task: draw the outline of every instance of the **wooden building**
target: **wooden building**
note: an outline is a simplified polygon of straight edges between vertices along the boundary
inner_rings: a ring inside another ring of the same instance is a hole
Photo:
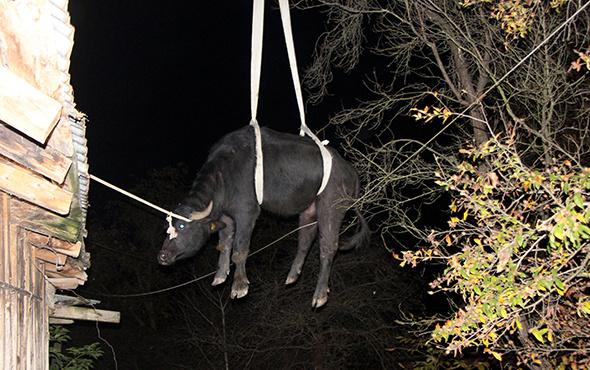
[[[69,71],[74,32],[67,8],[69,0],[32,0],[22,1],[0,0],[0,298],[0,363],[4,369],[48,369],[48,328],[50,322],[67,323],[74,319],[86,319],[104,321],[118,321],[118,313],[98,310],[94,307],[81,307],[92,303],[68,293],[86,282],[90,258],[84,247],[89,181],[85,132],[86,117],[75,109]]]

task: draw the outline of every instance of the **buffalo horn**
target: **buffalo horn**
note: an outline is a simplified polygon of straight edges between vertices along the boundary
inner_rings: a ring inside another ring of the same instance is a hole
[[[206,209],[202,211],[196,211],[191,213],[189,218],[192,220],[198,220],[202,219],[206,217],[211,213],[213,205],[213,203],[211,200],[210,202]]]

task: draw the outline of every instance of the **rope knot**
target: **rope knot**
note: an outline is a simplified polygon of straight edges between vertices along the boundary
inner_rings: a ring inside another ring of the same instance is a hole
[[[167,234],[169,235],[169,239],[171,240],[177,237],[178,235],[176,231],[176,230],[172,224],[172,213],[169,213],[166,218],[166,219],[168,222],[169,226],[167,230]]]

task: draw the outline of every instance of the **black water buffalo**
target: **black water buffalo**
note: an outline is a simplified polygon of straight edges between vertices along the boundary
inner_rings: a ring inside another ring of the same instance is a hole
[[[332,170],[326,188],[318,196],[323,174],[322,160],[318,147],[310,138],[277,132],[266,128],[261,129],[264,171],[264,200],[260,206],[257,202],[254,183],[255,151],[254,130],[250,125],[225,136],[213,146],[206,162],[198,173],[188,197],[173,212],[189,218],[192,222],[176,220],[173,225],[175,230],[166,239],[158,256],[159,264],[166,265],[193,255],[202,247],[213,232],[219,232],[219,258],[218,269],[212,285],[217,285],[225,281],[230,271],[230,256],[236,267],[231,293],[232,298],[239,298],[247,295],[249,283],[245,267],[252,232],[261,207],[279,215],[299,215],[299,222],[301,226],[318,221],[314,225],[303,228],[299,231],[298,251],[285,283],[289,285],[298,279],[306,256],[319,228],[321,264],[318,281],[312,302],[312,307],[320,307],[326,303],[328,294],[328,280],[333,259],[339,247],[340,226],[346,211],[358,197],[360,184],[357,173],[334,149],[328,148],[333,159]],[[366,222],[359,212],[355,209],[359,222],[359,229],[357,233],[341,245],[339,249],[349,249],[363,245],[369,240],[370,231]]]

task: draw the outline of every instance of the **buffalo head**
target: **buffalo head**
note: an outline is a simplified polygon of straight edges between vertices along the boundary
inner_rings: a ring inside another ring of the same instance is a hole
[[[158,255],[158,262],[162,265],[170,265],[178,260],[190,257],[196,254],[207,241],[212,233],[221,229],[226,226],[223,222],[214,220],[209,217],[213,206],[212,201],[204,211],[195,211],[192,207],[182,204],[175,208],[174,213],[185,216],[193,221],[187,222],[180,220],[176,220],[173,224],[174,229],[169,231],[169,235],[165,240],[161,249]]]

